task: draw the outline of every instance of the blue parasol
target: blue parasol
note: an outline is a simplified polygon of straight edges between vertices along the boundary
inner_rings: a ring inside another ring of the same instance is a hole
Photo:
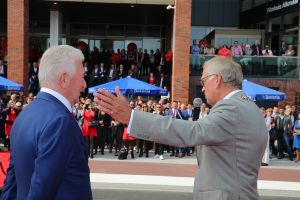
[[[89,94],[96,92],[99,89],[104,89],[114,94],[115,94],[115,87],[119,87],[122,94],[127,95],[131,95],[152,96],[159,96],[163,95],[164,96],[168,94],[168,91],[163,89],[159,87],[154,86],[145,82],[144,82],[130,77],[126,77],[128,78],[125,78],[110,82],[96,86],[89,88],[88,91]]]
[[[242,84],[242,88],[243,92],[253,100],[256,101],[265,101],[269,100],[274,101],[281,101],[286,99],[286,97],[285,93],[280,92],[266,87],[252,82],[250,81],[244,80]]]
[[[19,84],[7,79],[0,76],[0,91],[23,91],[24,89],[23,85]]]

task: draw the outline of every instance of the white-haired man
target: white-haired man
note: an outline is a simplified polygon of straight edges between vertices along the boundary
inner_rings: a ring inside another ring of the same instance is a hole
[[[75,119],[72,114],[71,106],[76,102],[81,92],[87,87],[84,78],[84,70],[82,62],[84,58],[80,50],[67,45],[50,47],[43,55],[40,62],[39,80],[42,88],[35,100],[22,111],[13,126],[11,133],[11,151],[10,164],[5,182],[1,199],[5,200],[8,199],[42,199],[40,200],[65,199],[80,200],[84,199],[91,200],[92,196],[90,183],[87,150],[81,131]]]
[[[128,104],[118,88],[116,89],[117,97],[106,91],[102,90],[94,94],[95,100],[98,104],[100,109],[108,113],[122,123],[129,124],[128,131],[131,136],[176,146],[192,146],[197,145],[197,156],[199,168],[195,179],[194,192],[194,200],[215,200],[219,199],[228,200],[239,200],[237,199],[249,200],[260,199],[257,190],[257,180],[258,172],[267,141],[267,131],[264,120],[258,108],[239,88],[243,78],[241,67],[230,58],[222,57],[216,57],[205,63],[201,82],[208,103],[213,106],[209,115],[197,121],[188,121],[148,114],[137,111],[130,111]]]

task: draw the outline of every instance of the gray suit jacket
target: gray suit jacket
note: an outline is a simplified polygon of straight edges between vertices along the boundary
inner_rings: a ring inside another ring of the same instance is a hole
[[[130,135],[147,140],[156,141],[175,146],[193,146],[197,145],[197,156],[199,168],[196,175],[194,186],[194,200],[255,200],[260,198],[257,192],[257,182],[258,172],[266,145],[268,134],[264,119],[255,103],[241,92],[238,92],[230,98],[221,100],[212,108],[209,115],[195,122],[187,121],[145,113],[146,112],[135,111],[131,122]]]

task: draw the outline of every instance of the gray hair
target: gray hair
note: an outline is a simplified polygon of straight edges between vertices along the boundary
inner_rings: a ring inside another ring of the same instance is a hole
[[[220,74],[222,78],[224,83],[230,83],[231,85],[240,87],[242,83],[243,79],[243,75],[241,67],[238,63],[234,62],[231,58],[222,56],[218,56],[208,61],[204,64],[204,69],[207,68],[208,75],[215,74]]]
[[[201,98],[197,97],[193,100],[193,106],[196,107],[200,107],[203,102]]]
[[[39,73],[38,75],[40,84],[42,87],[45,86],[57,83],[57,79],[60,73],[65,72],[66,72],[70,75],[73,75],[75,73],[76,69],[74,66],[76,61],[83,61],[84,57],[81,51],[80,50],[68,45],[60,45],[58,46],[54,46],[46,50],[43,55],[40,61]]]

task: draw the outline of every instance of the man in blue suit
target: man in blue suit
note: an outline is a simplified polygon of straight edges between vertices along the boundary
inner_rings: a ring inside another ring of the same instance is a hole
[[[86,84],[84,78],[84,69],[82,63],[84,57],[81,51],[70,46],[65,45],[50,47],[41,58],[39,76],[40,84],[42,88],[36,99],[21,112],[14,124],[11,133],[11,148],[10,165],[8,169],[1,199],[16,199],[20,200],[29,199],[35,199],[48,200],[57,199],[88,200],[92,199],[89,172],[87,152],[87,148],[80,129],[71,111],[71,106],[75,103],[79,96],[81,91],[84,91]]]
[[[173,118],[179,119],[183,119],[182,116],[182,112],[176,108],[179,106],[177,105],[178,103],[177,101],[173,101],[171,105],[171,108],[168,110],[167,115],[168,116],[169,116]],[[174,156],[178,157],[179,155],[179,147],[177,147],[171,146],[171,152],[170,156]],[[176,154],[175,152],[176,150]]]

